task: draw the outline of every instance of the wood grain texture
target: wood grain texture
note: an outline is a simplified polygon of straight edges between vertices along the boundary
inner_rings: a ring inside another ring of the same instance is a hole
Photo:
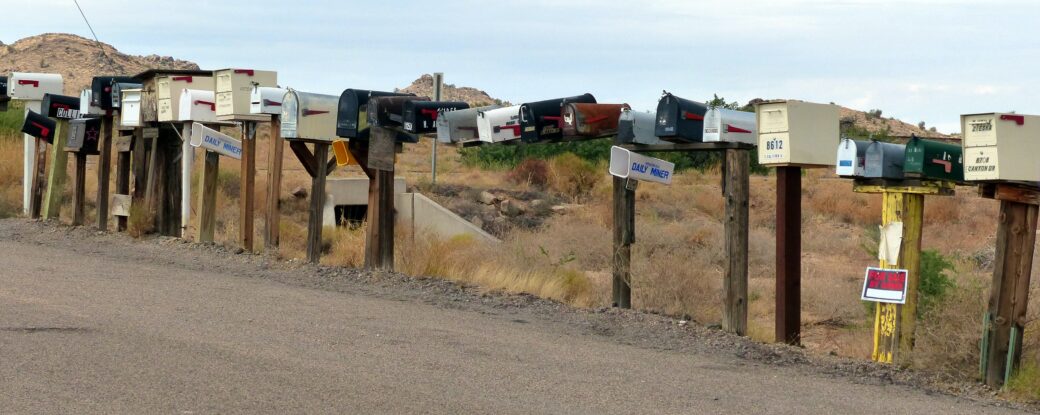
[[[96,223],[98,230],[104,231],[108,231],[109,203],[109,191],[113,138],[113,115],[110,113],[102,117],[102,136],[99,145],[100,154],[98,159],[97,178],[97,195],[96,199],[97,213]]]
[[[51,157],[50,155],[51,162],[48,174],[46,191],[44,196],[42,212],[43,219],[56,219],[60,216],[60,211],[63,201],[64,189],[67,178],[67,174],[68,154],[65,150],[67,139],[68,121],[64,119],[58,119],[53,143],[50,147]]]
[[[196,238],[198,242],[213,242],[215,228],[216,216],[217,179],[219,172],[219,154],[209,151],[205,151],[204,164],[199,181],[201,185],[201,189],[198,193],[198,224]]]
[[[742,336],[746,334],[747,329],[748,291],[748,240],[749,218],[749,152],[745,150],[732,150],[726,150],[725,182],[725,231],[724,254],[726,258],[723,287],[724,294],[723,329]]]
[[[239,244],[246,251],[253,251],[255,200],[255,177],[256,143],[255,135],[256,131],[256,121],[244,121],[242,125],[242,148],[241,171],[241,189],[239,209]]]
[[[275,250],[279,247],[280,225],[280,194],[282,178],[282,165],[284,149],[284,141],[280,136],[280,116],[275,116],[271,118],[269,148],[267,194],[264,227],[264,250]]]
[[[801,181],[802,170],[800,167],[787,166],[776,168],[776,250],[775,341],[781,343],[800,344],[801,278]]]
[[[85,192],[87,155],[84,153],[75,153],[75,161],[73,187],[73,198],[72,202],[73,208],[72,226],[82,226],[85,222]]]
[[[308,263],[319,263],[322,251],[322,233],[324,205],[326,197],[325,189],[327,174],[327,163],[315,163],[316,170],[312,178],[312,186],[310,198],[310,206],[308,218],[308,229],[306,250]],[[313,159],[320,160],[328,160],[329,143],[314,143]]]

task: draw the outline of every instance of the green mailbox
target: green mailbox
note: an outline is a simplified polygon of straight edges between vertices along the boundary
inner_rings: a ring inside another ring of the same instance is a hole
[[[934,140],[923,139],[913,136],[906,145],[904,171],[905,176],[959,182],[964,182],[963,158],[961,146]]]

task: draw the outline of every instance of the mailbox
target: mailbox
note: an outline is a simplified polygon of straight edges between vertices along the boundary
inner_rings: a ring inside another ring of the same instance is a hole
[[[77,152],[89,155],[94,155],[99,154],[98,143],[101,136],[102,126],[102,121],[100,118],[92,117],[90,118],[80,118],[69,121],[69,127],[68,138],[65,151]]]
[[[387,96],[412,96],[411,94],[355,89],[346,89],[341,94],[338,102],[336,132],[339,137],[368,139],[368,103],[371,98]]]
[[[116,82],[112,84],[112,94],[111,92],[112,108],[117,109],[121,107],[121,91],[125,89],[130,89],[141,88],[144,86],[140,83],[124,82]]]
[[[113,108],[113,85],[116,83],[138,83],[136,78],[124,76],[96,76],[92,79],[91,88],[92,94],[91,96],[93,105],[97,106],[105,111]]]
[[[48,143],[52,142],[57,124],[56,121],[43,115],[30,110],[26,113],[21,132],[40,139]]]
[[[142,101],[143,89],[125,89],[121,91],[121,111],[119,112],[120,118],[120,127],[142,127]]]
[[[57,74],[29,73],[13,72],[8,80],[8,96],[14,100],[21,100],[38,101],[43,99],[45,93],[60,94],[63,92],[63,81],[61,75]]]
[[[284,89],[273,87],[254,86],[250,96],[250,114],[263,114],[280,115],[282,108],[282,101],[287,91]]]
[[[7,111],[8,101],[10,101],[10,97],[8,94],[8,78],[5,76],[0,76],[0,111]]]
[[[704,142],[738,142],[750,144],[757,144],[755,113],[715,107],[707,110],[704,117],[702,138]]]
[[[655,135],[655,129],[656,115],[651,113],[634,111],[626,108],[622,110],[619,118],[617,139],[620,143],[627,144],[656,145],[666,143]]]
[[[478,136],[480,141],[495,143],[517,139],[521,137],[519,116],[520,106],[518,105],[478,112],[477,120]]]
[[[898,179],[904,179],[903,167],[905,162],[905,145],[876,141],[872,141],[867,147],[864,160],[864,177],[871,178]]]
[[[1040,161],[1037,157],[1040,152],[1040,116],[1003,113],[961,115],[961,124],[963,137],[964,179],[968,181],[1022,181],[1035,182],[1040,180]]]
[[[657,122],[655,129],[655,134],[665,140],[680,142],[703,142],[704,120],[708,107],[702,103],[681,98],[665,91],[658,104],[656,116]]]
[[[277,87],[277,73],[273,71],[264,71],[251,69],[232,68],[214,71],[217,113],[218,119],[223,120],[246,119],[254,119],[263,114],[252,114],[251,109],[251,95],[254,87]]]
[[[336,133],[336,125],[338,100],[336,96],[302,92],[289,89],[283,99],[281,118],[281,137],[287,139],[297,139],[326,142],[330,142],[337,138]]]
[[[519,111],[522,141],[530,143],[532,142],[560,140],[563,136],[561,110],[564,104],[575,103],[597,103],[593,95],[587,93],[582,95],[564,98],[553,99],[521,104]]]
[[[836,174],[842,177],[863,177],[864,175],[866,150],[870,143],[869,141],[854,140],[846,138],[839,143],[837,151]]]
[[[79,103],[80,114],[84,116],[89,115],[99,115],[104,114],[104,110],[97,106],[92,103],[92,90],[88,88],[81,91],[80,98],[80,105]]]
[[[561,109],[563,136],[601,137],[617,135],[618,129],[618,123],[622,109],[631,109],[627,104],[605,104],[583,103],[567,103]]]
[[[958,182],[964,182],[964,174],[962,149],[959,145],[933,140],[922,139],[915,136],[906,144],[905,152],[904,175],[908,177],[919,177]]]
[[[501,108],[500,104],[482,107],[451,111],[446,111],[442,110],[436,121],[437,127],[437,138],[440,142],[447,143],[462,143],[479,140],[479,136],[477,126],[477,121],[478,113],[495,109]]]
[[[50,118],[67,119],[74,119],[80,117],[79,107],[80,103],[78,98],[74,97],[52,94],[49,93],[44,95],[41,105],[41,111]]]
[[[210,90],[204,90],[184,89],[179,100],[179,108],[177,114],[176,121],[216,122],[216,105],[214,101],[214,92]]]
[[[176,75],[160,75],[155,78],[157,117],[157,121],[163,122],[180,121],[181,100],[184,96],[183,91],[187,89],[199,91],[213,91],[213,77],[185,74],[178,74]],[[215,102],[212,97],[205,101]]]
[[[429,97],[401,96],[384,96],[370,98],[367,108],[367,114],[369,126],[390,127],[400,127],[403,123],[403,114],[405,103],[412,100],[429,101]]]
[[[793,100],[764,101],[756,105],[756,122],[758,138],[758,156],[760,164],[776,166],[830,166],[834,164],[839,137],[839,113],[838,106],[830,104],[818,104]]]
[[[436,131],[437,127],[437,121],[441,113],[470,108],[468,104],[464,102],[441,101],[439,102],[416,100],[410,100],[404,104],[402,122],[404,130],[410,133],[417,134],[431,133]]]

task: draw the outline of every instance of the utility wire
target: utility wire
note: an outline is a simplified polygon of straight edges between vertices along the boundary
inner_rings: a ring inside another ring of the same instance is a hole
[[[73,0],[76,6],[88,27],[99,49],[101,54],[110,64],[114,64],[114,62],[106,53],[102,45],[88,20],[83,11],[77,0]]]

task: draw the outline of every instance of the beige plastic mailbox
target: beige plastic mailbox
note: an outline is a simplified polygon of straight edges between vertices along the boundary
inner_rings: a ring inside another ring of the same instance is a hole
[[[177,121],[193,121],[203,123],[210,122],[216,122],[214,95],[213,90],[204,90],[184,89],[181,93],[178,112]]]
[[[251,69],[232,68],[214,71],[216,82],[215,88],[217,108],[216,112],[218,119],[223,121],[238,120],[248,121],[253,120],[265,120],[269,118],[266,114],[255,114],[251,112],[251,96],[254,87],[277,87],[277,73],[273,71],[264,71]]]
[[[1004,113],[985,113],[960,116],[963,135],[964,178],[968,181],[1040,181],[1040,116]]]
[[[127,89],[121,90],[121,109],[119,113],[120,119],[119,121],[120,127],[138,127],[142,126],[142,96],[143,90],[139,88]]]
[[[63,81],[62,76],[58,74],[30,73],[14,72],[9,79],[8,86],[8,95],[13,100],[20,100],[37,101],[42,100],[45,94],[63,94]]]
[[[157,120],[161,122],[179,121],[180,100],[184,89],[213,91],[214,84],[213,77],[182,74],[176,75],[158,75],[155,80],[156,90]]]
[[[289,89],[282,100],[281,125],[281,137],[287,139],[299,139],[304,140],[330,142],[338,138],[336,134],[337,112],[339,96],[308,93]]]
[[[756,106],[756,120],[758,135],[759,164],[775,166],[834,166],[839,139],[839,107],[831,104],[819,104],[793,100],[764,101]]]

